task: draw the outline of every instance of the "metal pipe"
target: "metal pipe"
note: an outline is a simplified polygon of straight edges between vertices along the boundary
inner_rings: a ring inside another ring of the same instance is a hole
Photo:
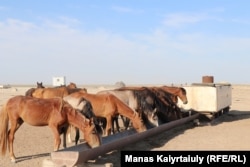
[[[54,152],[51,153],[51,158],[55,166],[61,166],[59,167],[65,166],[69,167],[72,166],[72,167],[77,165],[78,164],[82,164],[87,161],[93,159],[110,151],[117,149],[144,139],[148,137],[153,136],[160,133],[170,129],[186,123],[195,119],[199,117],[199,113],[198,113],[191,116],[187,117],[161,125],[158,127],[153,128],[141,133],[137,133],[133,130],[124,131],[124,132],[111,135],[102,139],[102,145],[98,147],[90,149],[89,149],[85,143],[75,146]]]

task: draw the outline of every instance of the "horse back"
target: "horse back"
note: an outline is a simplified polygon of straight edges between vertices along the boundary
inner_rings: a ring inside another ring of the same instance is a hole
[[[50,120],[54,118],[54,117],[61,118],[61,112],[63,103],[62,99],[58,98],[46,99],[35,98],[27,96],[23,96],[21,95],[19,96],[15,96],[8,100],[6,108],[8,112],[10,117],[15,119],[20,118],[24,121],[34,126],[44,126],[49,124]]]

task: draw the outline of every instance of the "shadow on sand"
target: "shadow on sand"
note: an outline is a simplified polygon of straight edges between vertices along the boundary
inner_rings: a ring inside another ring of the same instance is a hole
[[[17,157],[16,159],[16,163],[28,160],[33,159],[44,157],[50,156],[50,153],[44,153],[42,154],[38,154],[25,156]]]
[[[119,157],[121,151],[132,150],[140,151],[141,150],[145,151],[149,151],[163,146],[169,141],[179,135],[184,134],[186,130],[194,128],[198,126],[193,123],[195,122],[189,122],[185,124],[174,128],[162,133],[158,135],[147,138],[142,141],[133,144],[127,145],[127,146],[110,152],[104,155],[100,156],[93,162],[89,162],[85,165],[90,164],[102,164],[107,163],[107,159],[109,159],[109,163],[112,163],[115,165],[113,166],[117,166],[121,165],[115,160],[115,157]],[[246,111],[230,110],[230,111],[212,120],[208,119],[205,117],[201,115],[199,118],[200,122],[201,120],[201,125],[199,126],[215,126],[220,124],[224,122],[230,122],[242,120],[246,119],[250,119],[250,111]],[[111,158],[111,162],[110,161]]]

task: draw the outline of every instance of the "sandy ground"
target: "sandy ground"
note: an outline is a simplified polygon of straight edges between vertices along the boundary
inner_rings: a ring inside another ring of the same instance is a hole
[[[232,104],[230,107],[230,112],[210,122],[204,120],[201,122],[201,126],[194,126],[192,122],[183,125],[167,131],[158,135],[148,138],[144,140],[113,151],[104,155],[93,161],[89,162],[89,164],[98,164],[113,163],[115,167],[120,167],[120,151],[123,150],[250,150],[250,133],[249,129],[250,125],[250,104],[249,102],[250,86],[244,85],[232,85]],[[50,153],[53,149],[53,138],[52,133],[48,127],[35,127],[25,124],[16,132],[14,144],[15,154],[17,158],[17,162],[14,164],[10,162],[8,155],[0,157],[0,167],[41,167],[44,160],[50,158]],[[13,96],[23,94],[29,88],[25,87],[16,87],[18,88],[0,89],[0,107],[9,98]],[[93,87],[88,89],[90,93],[100,90],[105,89],[105,87]]]

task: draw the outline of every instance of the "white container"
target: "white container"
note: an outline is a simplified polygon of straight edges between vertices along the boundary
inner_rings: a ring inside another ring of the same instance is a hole
[[[230,106],[232,102],[232,91],[231,84],[218,84],[210,83],[212,84],[207,84],[201,83],[203,84],[193,84],[190,86],[182,87],[186,89],[188,101],[188,104],[184,104],[179,100],[178,104],[182,109],[187,110],[193,109],[193,110],[201,112],[216,112],[221,110]]]

